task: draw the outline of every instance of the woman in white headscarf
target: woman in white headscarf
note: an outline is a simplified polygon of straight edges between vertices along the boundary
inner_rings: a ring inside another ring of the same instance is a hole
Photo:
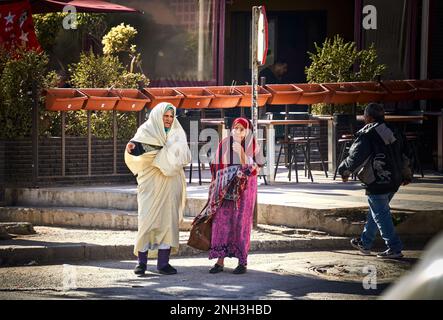
[[[157,269],[162,274],[174,274],[178,271],[169,264],[169,257],[172,249],[177,252],[179,245],[179,224],[183,216],[186,198],[186,185],[183,167],[191,161],[191,154],[187,142],[186,134],[180,124],[175,117],[176,109],[171,103],[160,103],[152,109],[148,120],[139,127],[135,135],[127,145],[125,153],[125,161],[128,167],[137,179],[138,186],[137,190],[138,212],[138,231],[133,252],[138,258],[138,263],[134,271],[137,274],[144,274],[147,267],[148,250],[158,250]]]

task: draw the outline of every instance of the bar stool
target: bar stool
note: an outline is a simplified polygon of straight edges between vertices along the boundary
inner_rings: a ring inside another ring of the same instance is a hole
[[[349,153],[349,150],[355,139],[354,135],[357,127],[357,123],[356,116],[352,114],[339,114],[334,116],[334,121],[337,127],[343,126],[347,126],[347,131],[342,134],[338,141],[339,158],[337,162],[337,165],[335,169],[333,180],[337,180],[336,179],[338,173],[338,169],[341,163]],[[354,175],[354,179],[356,178]]]
[[[200,117],[194,116],[188,116],[185,115],[177,117],[177,119],[185,131],[187,136],[188,146],[191,150],[196,146],[198,151],[197,162],[198,177],[199,181],[199,185],[202,185],[201,174],[201,169],[202,165],[199,154],[202,146],[206,144],[206,142],[200,141],[191,141],[190,137],[191,121],[194,121],[198,123],[197,133],[201,132],[201,126]],[[189,171],[189,183],[192,183],[193,161],[191,160]]]
[[[296,180],[298,184],[298,165],[297,156],[299,151],[301,151],[304,159],[305,175],[314,183],[311,164],[316,162],[311,162],[311,152],[315,150],[319,156],[322,167],[326,177],[328,177],[327,171],[323,156],[321,152],[319,135],[313,134],[312,129],[312,124],[307,125],[292,125],[288,128],[290,132],[287,139],[288,151],[289,167],[288,178],[291,181],[292,168],[294,167],[296,175]],[[312,117],[307,113],[300,113],[298,114],[289,114],[287,117],[288,120],[308,120]],[[279,155],[274,175],[276,174],[281,154],[282,146]],[[317,148],[316,150],[312,148],[314,144]]]
[[[406,138],[406,140],[409,145],[410,149],[410,153],[409,157],[411,158],[414,171],[420,173],[422,178],[424,178],[424,174],[419,155],[418,151],[418,147],[421,143],[422,139],[421,129],[423,124],[423,120],[416,120],[418,121],[405,122],[403,126],[403,132]],[[417,111],[412,110],[412,111],[399,111],[399,115],[418,116],[422,116],[423,112],[419,110]]]

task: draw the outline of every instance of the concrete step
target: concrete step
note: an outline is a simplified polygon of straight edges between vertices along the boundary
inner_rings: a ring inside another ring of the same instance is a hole
[[[30,236],[23,236],[0,242],[0,266],[25,265],[38,265],[64,263],[75,261],[115,259],[135,260],[133,253],[133,242],[135,238],[136,231],[114,231],[83,229],[57,228],[46,227],[35,227],[37,234]],[[349,249],[349,238],[315,235],[292,235],[278,234],[266,232],[266,227],[262,230],[252,230],[250,252],[264,251],[269,252],[304,250],[332,250]],[[189,232],[180,232],[180,245],[177,256],[188,256],[202,254],[208,254],[190,247],[186,244],[189,237]]]
[[[91,228],[113,230],[137,230],[138,218],[137,211],[119,210],[73,207],[0,207],[0,222],[27,222],[39,226],[75,227],[76,228]],[[184,217],[180,225],[180,231],[190,231],[193,217]]]
[[[8,206],[31,207],[74,207],[99,209],[95,211],[112,210],[137,211],[137,198],[135,182],[133,185],[105,185],[93,187],[75,187],[71,186],[54,188],[6,188],[5,193],[6,202]],[[290,205],[258,202],[258,223],[269,225],[284,225],[298,228],[313,229],[326,232],[331,235],[348,236],[355,236],[361,233],[367,212],[367,207],[360,206],[350,207],[318,207],[311,203],[298,201],[297,205]],[[434,235],[443,230],[443,210],[432,210],[414,211],[403,209],[405,210],[393,210],[397,222],[396,230],[401,235]],[[204,206],[207,200],[207,193],[206,186],[199,187],[198,192],[193,191],[195,187],[189,186],[184,216],[195,217]],[[259,201],[266,198],[261,194]]]

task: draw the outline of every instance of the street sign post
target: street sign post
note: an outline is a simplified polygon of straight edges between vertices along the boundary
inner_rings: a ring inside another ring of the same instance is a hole
[[[268,47],[268,27],[265,8],[264,6],[254,6],[252,9],[252,35],[251,33],[252,41],[252,58],[251,60],[252,64],[251,68],[252,72],[251,82],[252,88],[252,92],[251,115],[254,134],[254,139],[258,139],[258,105],[257,101],[258,97],[258,66],[265,64]],[[257,196],[254,210],[253,223],[254,229],[257,225],[258,217],[257,202]]]

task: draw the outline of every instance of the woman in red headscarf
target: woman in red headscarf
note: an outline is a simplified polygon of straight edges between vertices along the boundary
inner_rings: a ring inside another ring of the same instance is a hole
[[[250,120],[243,118],[238,118],[233,121],[231,135],[220,142],[217,151],[216,156],[211,165],[212,179],[209,194],[208,209],[206,210],[212,218],[212,235],[209,259],[219,258],[209,273],[218,273],[223,271],[225,257],[238,257],[239,263],[233,274],[242,274],[246,272],[247,258],[250,245],[250,237],[254,209],[257,191],[257,173],[263,162],[258,146],[253,134],[253,130]]]

